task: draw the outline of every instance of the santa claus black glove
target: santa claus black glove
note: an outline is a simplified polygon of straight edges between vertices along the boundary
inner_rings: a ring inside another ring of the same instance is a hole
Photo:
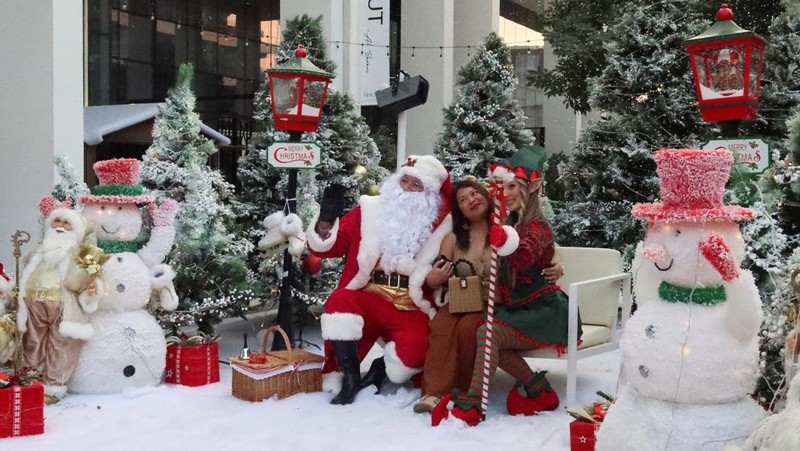
[[[332,223],[343,214],[345,203],[345,186],[338,184],[330,184],[324,191],[321,203],[319,217],[319,221],[324,221]]]

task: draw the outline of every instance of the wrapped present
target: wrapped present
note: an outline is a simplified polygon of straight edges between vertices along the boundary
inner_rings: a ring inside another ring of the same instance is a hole
[[[0,437],[9,437],[42,434],[44,430],[44,386],[36,380],[27,385],[12,384],[0,389]]]
[[[219,382],[220,378],[219,371],[219,358],[218,343],[212,339],[203,338],[199,340],[195,340],[191,339],[168,340],[167,355],[167,361],[165,371],[165,382],[194,387]]]
[[[601,423],[590,422],[575,420],[570,423],[570,451],[594,451],[596,439],[595,434]]]

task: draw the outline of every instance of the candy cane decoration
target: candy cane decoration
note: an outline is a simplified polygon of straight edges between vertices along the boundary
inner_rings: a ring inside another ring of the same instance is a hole
[[[497,246],[491,244],[491,257],[488,300],[486,324],[486,344],[484,347],[484,370],[481,388],[481,402],[482,420],[485,421],[488,404],[488,400],[490,373],[490,344],[493,339],[494,306],[497,289],[498,259],[498,255]],[[501,225],[501,219],[505,212],[505,201],[502,186],[492,181],[492,188],[493,210],[492,219],[493,225]]]

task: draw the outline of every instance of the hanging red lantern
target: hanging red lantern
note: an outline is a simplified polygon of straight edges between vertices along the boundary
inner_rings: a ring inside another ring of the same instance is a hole
[[[690,58],[696,91],[703,120],[707,122],[717,122],[755,119],[760,92],[761,74],[766,41],[752,31],[743,29],[732,20],[734,15],[726,3],[717,11],[715,24],[705,32],[686,41]]]
[[[311,275],[319,273],[322,269],[322,259],[314,255],[308,254],[304,258],[302,264],[302,268],[303,272]]]

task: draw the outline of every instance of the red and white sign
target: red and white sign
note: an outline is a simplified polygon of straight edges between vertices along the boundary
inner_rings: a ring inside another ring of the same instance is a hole
[[[721,147],[727,149],[733,153],[734,159],[733,171],[739,171],[748,173],[759,174],[765,171],[770,165],[770,151],[769,144],[764,140],[760,138],[747,138],[725,139],[712,140],[702,145],[702,150],[713,150]]]
[[[311,169],[317,167],[321,161],[321,149],[317,144],[310,142],[276,142],[268,147],[268,163],[272,166],[278,169]]]

